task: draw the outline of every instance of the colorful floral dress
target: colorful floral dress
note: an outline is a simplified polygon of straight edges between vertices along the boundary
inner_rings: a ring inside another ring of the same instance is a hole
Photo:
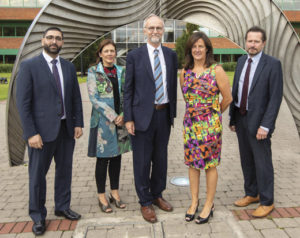
[[[220,161],[222,138],[221,139],[222,131],[222,116],[219,101],[219,91],[216,80],[215,73],[216,63],[202,73],[199,77],[193,72],[191,70],[187,70],[184,75],[184,83],[182,89],[186,105],[186,110],[183,123],[184,129],[183,133],[184,137],[184,142],[185,164],[192,168],[201,169],[207,169],[219,165]]]

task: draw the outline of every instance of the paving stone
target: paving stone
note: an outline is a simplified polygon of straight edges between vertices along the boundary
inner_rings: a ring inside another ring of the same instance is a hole
[[[273,220],[276,224],[278,227],[282,228],[295,227],[299,227],[299,224],[293,219],[295,218],[275,218],[277,219],[273,219]]]
[[[95,238],[104,237],[108,237],[106,236],[107,232],[106,230],[88,230],[86,237],[87,238]],[[119,236],[120,238],[123,236]]]
[[[260,231],[255,230],[253,231],[248,231],[243,234],[245,236],[243,237],[252,238],[263,238],[263,237]]]
[[[32,232],[30,233],[21,233],[16,235],[16,238],[35,238],[35,236]]]
[[[210,225],[212,233],[227,232],[231,232],[231,228],[227,225],[229,224],[225,222],[219,222],[215,223],[211,223]]]
[[[16,234],[0,234],[0,238],[15,238],[16,236]]]
[[[262,235],[263,233],[264,238],[289,238],[289,236],[283,231],[285,230],[277,229],[265,229],[261,230]]]
[[[46,231],[43,236],[43,238],[61,238],[63,232],[61,231]]]
[[[250,231],[254,231],[254,228],[251,222],[249,221],[238,221],[238,225],[240,226],[243,231],[248,231],[246,232]]]
[[[256,220],[251,220],[251,222],[255,229],[262,230],[260,229],[276,228],[276,227],[275,223],[271,220],[267,219],[254,219]]]
[[[62,234],[61,238],[72,238],[73,234],[73,231],[64,231]]]
[[[300,228],[299,226],[296,228],[286,228],[284,229],[285,231],[289,236],[289,237],[294,238],[299,238],[300,236]]]

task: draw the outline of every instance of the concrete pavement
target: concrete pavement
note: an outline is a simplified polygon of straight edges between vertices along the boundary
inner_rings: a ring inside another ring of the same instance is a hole
[[[89,101],[85,84],[81,84],[85,121],[84,135],[76,144],[73,167],[72,197],[71,208],[82,214],[82,219],[77,223],[69,223],[65,220],[59,220],[54,214],[54,196],[53,192],[54,180],[54,162],[52,164],[47,177],[48,187],[46,204],[48,211],[47,219],[49,223],[47,231],[43,237],[74,237],[78,238],[85,237],[91,238],[96,237],[197,237],[223,238],[230,237],[278,237],[283,238],[288,237],[295,238],[300,236],[300,142],[294,122],[285,102],[282,105],[277,122],[277,127],[272,139],[273,161],[275,172],[275,205],[277,209],[270,217],[262,219],[253,219],[248,213],[258,205],[250,205],[247,210],[234,207],[233,202],[243,195],[243,182],[236,136],[228,128],[228,110],[223,117],[224,132],[223,136],[222,159],[221,164],[218,168],[219,178],[215,201],[215,210],[214,217],[206,224],[197,226],[194,222],[188,223],[184,221],[184,215],[190,203],[189,187],[177,187],[168,182],[174,176],[187,176],[187,168],[183,163],[182,121],[184,110],[184,105],[180,91],[178,91],[178,115],[175,121],[175,125],[172,129],[169,146],[169,161],[167,189],[164,193],[164,197],[171,202],[175,209],[171,214],[156,209],[159,222],[153,225],[147,223],[142,219],[134,185],[132,162],[132,153],[125,154],[122,159],[122,168],[120,180],[120,195],[127,204],[127,208],[123,210],[113,207],[114,212],[110,214],[103,214],[98,206],[94,175],[95,159],[86,157],[91,106]],[[9,237],[34,237],[30,230],[30,219],[28,215],[28,180],[27,165],[9,168],[5,134],[5,116],[6,104],[2,101],[0,105],[0,174],[0,238]],[[205,200],[205,174],[202,172],[200,182],[200,210]]]

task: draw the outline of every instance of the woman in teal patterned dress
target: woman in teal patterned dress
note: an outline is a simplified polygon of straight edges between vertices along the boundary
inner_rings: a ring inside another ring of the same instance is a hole
[[[194,32],[189,39],[186,46],[185,55],[186,64],[181,73],[180,79],[180,83],[186,105],[186,110],[183,123],[184,127],[184,145],[185,163],[189,168],[189,178],[191,195],[192,199],[191,204],[185,216],[186,221],[192,221],[195,217],[199,204],[198,195],[199,197],[199,188],[200,170],[205,170],[206,174],[206,200],[203,208],[196,220],[197,224],[206,223],[213,214],[214,206],[214,197],[216,190],[218,175],[216,167],[220,163],[222,127],[222,114],[231,103],[232,99],[228,77],[221,66],[214,63],[213,56],[213,47],[208,37],[202,32]],[[221,93],[223,99],[219,104],[219,94]]]
[[[115,204],[119,208],[126,208],[125,203],[121,200],[118,192],[121,162],[121,154],[131,150],[130,140],[127,131],[124,126],[123,113],[123,88],[125,80],[125,68],[114,64],[116,57],[116,44],[110,39],[106,39],[101,41],[96,54],[97,59],[95,64],[88,70],[87,84],[89,97],[92,104],[92,113],[90,123],[90,130],[88,152],[88,157],[97,157],[96,168],[95,175],[98,193],[99,205],[102,211],[106,213],[112,212],[112,209],[105,195],[105,186],[107,174],[107,169],[109,173],[111,192],[108,199]]]

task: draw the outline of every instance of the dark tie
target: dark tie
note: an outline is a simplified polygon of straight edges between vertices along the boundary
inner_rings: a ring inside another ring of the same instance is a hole
[[[250,75],[252,59],[250,57],[248,60],[248,65],[246,71],[243,85],[241,101],[240,106],[240,110],[239,110],[242,115],[245,115],[246,113],[247,100],[248,96],[249,79],[249,75]]]
[[[156,48],[154,51],[154,75],[156,90],[155,99],[159,105],[160,105],[164,98],[164,90],[163,86],[162,71],[161,66],[158,54],[159,52]]]
[[[54,59],[51,61],[52,65],[52,69],[53,75],[55,79],[57,87],[61,101],[61,114],[59,115],[63,116],[64,114],[64,108],[62,92],[61,82],[60,79],[57,67],[56,65],[57,61],[58,60]]]

